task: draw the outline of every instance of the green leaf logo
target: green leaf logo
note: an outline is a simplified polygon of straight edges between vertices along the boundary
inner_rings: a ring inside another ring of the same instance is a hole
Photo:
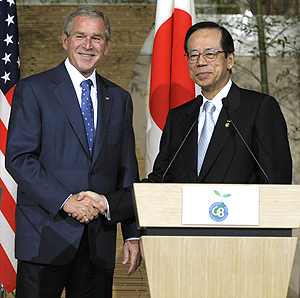
[[[219,196],[221,196],[221,195],[218,191],[214,190],[214,193]]]
[[[231,194],[227,194],[221,195],[220,192],[219,192],[216,190],[214,190],[214,193],[218,196],[225,198],[227,198],[231,196]]]
[[[230,194],[224,194],[223,197],[226,198],[230,197],[232,195]]]

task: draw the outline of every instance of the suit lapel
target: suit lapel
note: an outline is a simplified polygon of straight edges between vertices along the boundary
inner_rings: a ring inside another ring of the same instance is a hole
[[[52,80],[58,85],[53,91],[55,95],[66,115],[80,142],[86,153],[89,156],[88,146],[84,124],[81,115],[81,111],[75,91],[73,85],[69,76],[63,63],[61,63],[58,67],[54,69],[54,74]]]
[[[185,167],[187,170],[188,175],[191,182],[195,182],[197,177],[197,152],[198,118],[200,107],[196,102],[193,102],[191,106],[186,110],[185,115],[181,124],[181,140],[183,140],[191,127],[196,120],[196,122],[190,134],[186,140],[185,144],[182,148],[184,161],[185,163]]]
[[[95,162],[102,148],[106,133],[113,104],[114,98],[112,94],[107,91],[105,83],[101,79],[101,78],[97,73],[97,80],[98,108],[98,115],[97,120],[96,133],[94,139],[94,143],[93,156],[92,161]]]
[[[222,108],[211,139],[199,176],[197,181],[200,182],[204,179],[206,175],[212,166],[215,160],[226,143],[233,129],[232,124],[228,128],[224,125],[227,123],[228,117],[226,110]],[[236,111],[241,107],[240,92],[239,88],[233,83],[227,97],[229,101],[229,106],[228,111],[231,118],[234,123],[238,123],[240,116]]]

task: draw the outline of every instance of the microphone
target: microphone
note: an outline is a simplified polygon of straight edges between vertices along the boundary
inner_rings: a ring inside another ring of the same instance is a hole
[[[258,166],[265,177],[268,183],[270,183],[268,175],[266,173],[259,162],[250,148],[243,137],[234,123],[231,118],[228,111],[229,104],[229,100],[227,98],[223,98],[222,101],[224,109],[225,108],[227,115],[229,119],[225,125],[227,127],[229,127],[229,123],[231,123],[238,134],[240,138],[243,142],[249,152],[255,161]]]
[[[197,114],[197,116],[195,120],[192,124],[184,138],[174,155],[168,166],[164,172],[161,181],[161,183],[163,183],[166,175],[174,161],[181,149],[189,135],[195,125],[198,121],[198,118],[199,114]],[[203,97],[200,95],[198,95],[195,100],[197,105],[198,105],[200,108],[203,102]]]

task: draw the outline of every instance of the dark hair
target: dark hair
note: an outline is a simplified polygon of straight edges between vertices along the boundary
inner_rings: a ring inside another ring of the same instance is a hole
[[[198,30],[205,29],[218,29],[221,33],[222,37],[221,38],[221,46],[223,51],[225,51],[225,55],[226,59],[228,53],[232,53],[235,51],[234,48],[233,38],[232,37],[228,30],[221,26],[216,23],[208,21],[203,21],[205,22],[200,22],[195,24],[189,28],[186,34],[185,39],[184,47],[185,53],[188,53],[188,49],[187,45],[189,37],[196,31]]]
[[[81,6],[70,12],[66,19],[64,27],[64,33],[65,33],[67,37],[69,37],[72,29],[72,26],[74,18],[79,15],[84,16],[86,16],[92,18],[102,18],[105,24],[106,29],[105,33],[106,41],[110,40],[111,38],[111,25],[109,20],[107,16],[102,12],[91,6],[85,5],[87,6]]]

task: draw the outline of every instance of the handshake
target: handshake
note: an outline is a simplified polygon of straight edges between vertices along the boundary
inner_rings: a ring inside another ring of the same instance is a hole
[[[99,214],[103,215],[107,212],[108,208],[108,204],[105,196],[96,193],[91,191],[83,191],[77,194],[70,195],[62,207],[65,212],[70,216],[77,220],[81,223],[86,224],[97,218]],[[129,276],[135,272],[139,266],[141,261],[141,254],[139,244],[139,240],[131,238],[126,240],[123,247],[123,251],[124,255],[123,259],[122,264],[125,265],[130,261],[130,264],[127,275]]]
[[[63,205],[63,210],[70,216],[77,220],[81,223],[85,223],[86,224],[95,219],[98,218],[99,213],[104,216],[108,208],[107,200],[106,200],[105,196],[97,194],[97,193],[89,191],[83,191],[79,193],[71,195]]]

